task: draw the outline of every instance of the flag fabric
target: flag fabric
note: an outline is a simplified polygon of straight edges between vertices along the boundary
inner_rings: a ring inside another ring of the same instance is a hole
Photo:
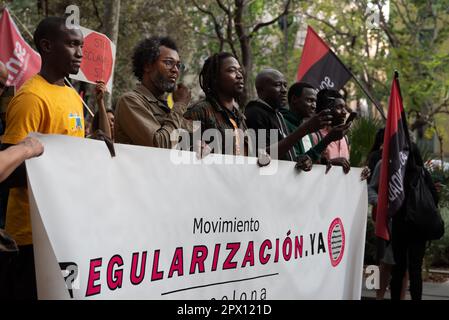
[[[297,77],[297,81],[309,83],[319,90],[327,88],[335,90],[339,90],[345,85],[352,75],[346,67],[329,47],[318,35],[313,29],[312,27],[308,26],[307,32],[300,64],[298,70]]]
[[[394,216],[404,202],[405,195],[404,188],[404,179],[407,162],[410,150],[410,142],[405,114],[403,106],[398,76],[396,72],[391,91],[387,121],[384,136],[383,150],[382,154],[381,173],[378,192],[378,200],[375,232],[377,236],[386,240],[390,240],[390,233],[388,227],[388,219]]]
[[[9,12],[5,7],[0,22],[0,59],[5,65],[8,71],[8,75],[7,86],[14,86],[18,89],[30,78],[39,72],[41,65],[41,56],[28,45],[21,35],[16,25],[10,16]]]

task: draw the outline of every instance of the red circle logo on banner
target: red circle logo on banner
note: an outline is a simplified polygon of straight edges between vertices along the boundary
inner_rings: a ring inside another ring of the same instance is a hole
[[[344,229],[343,224],[340,218],[335,218],[331,224],[328,231],[328,246],[331,263],[333,267],[338,266],[342,259],[344,254],[345,244],[345,233]]]
[[[87,79],[88,81],[95,82],[102,79],[106,85],[109,81],[112,74],[113,60],[113,56],[110,41],[106,36],[98,33],[92,32],[84,38],[83,55],[81,66],[81,70]]]

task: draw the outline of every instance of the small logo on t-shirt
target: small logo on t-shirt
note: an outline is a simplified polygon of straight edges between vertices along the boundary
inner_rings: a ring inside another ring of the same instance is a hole
[[[70,113],[69,116],[69,125],[72,132],[79,131],[83,130],[82,121],[81,122],[81,117],[79,114],[75,113]]]

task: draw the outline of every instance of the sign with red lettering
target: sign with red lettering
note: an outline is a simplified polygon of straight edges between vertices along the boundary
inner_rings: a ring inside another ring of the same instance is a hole
[[[98,81],[105,81],[108,92],[112,92],[113,78],[113,74],[115,63],[116,48],[112,41],[105,35],[83,27],[80,28],[84,36],[83,57],[79,73],[75,75],[69,76],[73,79],[88,82],[94,84]]]
[[[8,71],[8,75],[7,86],[14,86],[18,89],[30,78],[39,72],[41,65],[41,58],[39,54],[31,48],[21,35],[15,23],[11,18],[7,9],[4,9],[0,22],[0,60],[6,67]]]

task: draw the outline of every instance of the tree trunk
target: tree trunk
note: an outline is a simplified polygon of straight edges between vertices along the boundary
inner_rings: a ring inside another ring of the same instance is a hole
[[[113,43],[117,46],[119,30],[120,10],[120,0],[104,0],[104,19],[103,17],[104,25],[104,33],[111,39]],[[105,98],[105,103],[106,107],[112,107],[111,99],[112,101],[112,94],[107,94]]]
[[[240,107],[244,108],[246,104],[253,95],[253,81],[252,77],[253,67],[252,51],[251,47],[250,38],[245,31],[243,24],[243,17],[245,6],[244,1],[240,0],[235,0],[235,4],[236,8],[234,21],[235,25],[235,29],[238,37],[241,49],[241,56],[240,61],[245,71],[245,88],[240,101]]]
[[[443,137],[439,132],[437,135],[439,141],[440,153],[441,167],[443,171],[444,169],[444,144]]]
[[[242,100],[242,108],[246,107],[247,102],[254,97],[253,86],[254,88],[253,69],[253,65],[252,50],[251,45],[249,39],[245,39],[241,44],[242,50],[242,61],[244,69],[246,74],[244,94]]]

